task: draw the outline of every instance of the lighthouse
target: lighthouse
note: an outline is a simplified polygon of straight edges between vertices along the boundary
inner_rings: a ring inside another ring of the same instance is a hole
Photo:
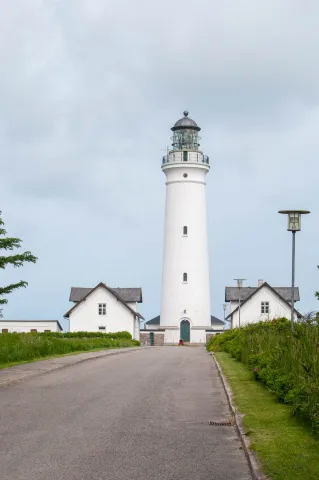
[[[173,132],[171,148],[163,158],[162,163],[162,170],[166,177],[166,191],[163,266],[162,273],[162,294],[160,320],[160,329],[164,331],[165,343],[177,343],[181,338],[184,342],[197,343],[206,343],[206,334],[211,328],[209,265],[206,204],[206,176],[210,168],[208,156],[204,155],[200,148],[200,128],[195,121],[188,117],[188,111],[184,111],[184,117],[177,121],[171,129]]]

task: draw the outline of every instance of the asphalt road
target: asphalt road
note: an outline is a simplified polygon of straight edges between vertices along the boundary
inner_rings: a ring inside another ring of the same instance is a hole
[[[229,410],[223,389],[212,360],[203,348],[189,347],[164,347],[147,349],[92,360],[15,384],[0,389],[0,480],[227,480],[251,480],[247,463],[234,427],[213,427],[208,424],[209,420],[218,421],[229,418]]]

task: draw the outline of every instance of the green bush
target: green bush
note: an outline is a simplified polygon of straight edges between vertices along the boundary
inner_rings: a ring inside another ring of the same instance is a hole
[[[277,395],[279,401],[293,406],[293,413],[300,416],[311,424],[315,432],[319,435],[319,328],[317,324],[295,323],[294,333],[290,328],[290,323],[285,317],[267,322],[261,322],[238,329],[229,330],[222,334],[211,338],[206,346],[209,351],[224,351],[229,353],[235,358],[248,366],[257,380],[262,382]]]
[[[40,335],[44,335],[57,338],[102,338],[107,339],[105,338],[114,339],[132,339],[132,335],[129,332],[125,331],[111,333],[97,332],[93,332],[80,331],[76,332],[64,332],[66,333],[58,332],[49,332],[39,333]]]
[[[45,357],[57,354],[64,354],[79,351],[87,351],[97,349],[122,348],[139,346],[139,342],[135,340],[131,340],[131,335],[127,332],[120,332],[112,334],[101,334],[98,332],[94,335],[88,332],[62,333],[55,332],[35,333],[6,333],[0,334],[0,365],[4,366],[11,363],[32,360],[38,358]]]

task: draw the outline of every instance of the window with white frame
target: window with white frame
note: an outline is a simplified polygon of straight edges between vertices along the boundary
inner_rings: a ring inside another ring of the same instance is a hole
[[[106,326],[102,325],[101,325],[97,328],[99,328],[99,331],[105,331],[106,330]]]
[[[262,314],[269,313],[269,302],[261,302],[261,312]]]
[[[185,271],[185,273],[183,273],[183,283],[187,283],[188,279],[188,275]]]
[[[98,311],[99,315],[106,315],[106,303],[99,303],[98,306]]]

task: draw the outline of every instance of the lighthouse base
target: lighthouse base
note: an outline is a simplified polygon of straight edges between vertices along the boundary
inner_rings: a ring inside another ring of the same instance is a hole
[[[169,327],[165,328],[148,328],[140,331],[140,341],[142,345],[156,346],[171,345],[178,345],[181,339],[180,336],[180,329],[176,327]],[[195,328],[197,329],[191,329],[189,338],[184,339],[184,344],[197,345],[205,345],[211,336],[218,334],[223,332],[223,330],[213,330],[204,326],[202,329]]]
[[[183,331],[178,327],[165,327],[164,342],[166,344],[178,344],[181,339],[186,343],[195,344],[205,344],[206,342],[206,328],[199,329],[198,327],[195,329],[190,328],[190,332],[186,332],[185,337]]]

